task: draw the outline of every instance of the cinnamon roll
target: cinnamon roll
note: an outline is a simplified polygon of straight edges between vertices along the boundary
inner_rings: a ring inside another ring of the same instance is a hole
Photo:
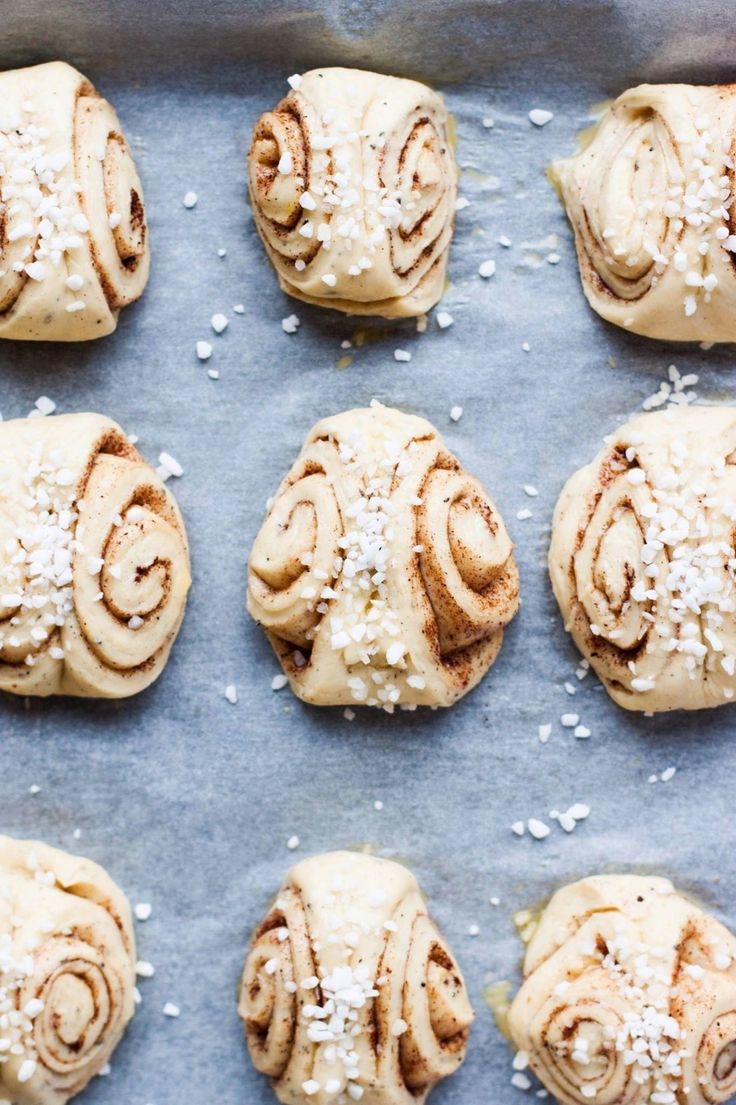
[[[147,687],[162,671],[182,620],[190,578],[186,534],[176,502],[156,472],[150,468],[114,422],[94,413],[0,422],[0,689],[23,695],[63,694],[112,698],[127,697]]]
[[[612,698],[624,708],[649,712],[717,706],[733,698],[736,685],[736,407],[691,407],[642,415],[613,433],[593,463],[577,472],[564,488],[555,512],[549,558],[551,582],[567,627],[580,651],[590,661]]]
[[[0,836],[0,1074],[0,1098],[11,1100],[16,1105],[63,1105],[104,1068],[134,1012],[135,944],[129,903],[119,888],[99,865],[35,842],[21,842]]]
[[[0,338],[77,342],[103,336],[115,330],[120,309],[140,297],[148,280],[149,247],[142,188],[133,159],[113,108],[81,73],[63,62],[56,62],[0,73]]]
[[[722,1105],[736,1093],[736,938],[721,924],[676,892],[670,882],[661,878],[615,875],[589,878],[560,890],[549,904],[527,949],[523,984],[510,1009],[509,1025],[513,1042],[530,1067],[561,1105],[646,1105],[686,1101],[691,1105]]]
[[[736,236],[733,223],[734,147],[736,128],[736,99],[733,86],[643,85],[623,93],[602,118],[589,145],[573,157],[556,162],[553,168],[574,231],[584,291],[592,307],[605,319],[643,335],[659,339],[718,342],[736,341]]]
[[[271,1079],[276,1097],[287,1105],[337,1105],[345,1101],[360,1101],[365,1105],[422,1105],[432,1088],[461,1065],[473,1016],[463,979],[449,948],[428,915],[423,897],[412,873],[396,863],[359,854],[336,852],[300,862],[288,875],[270,912],[255,932],[242,979],[239,1007],[252,1062]]]
[[[256,124],[248,157],[250,193],[256,225],[284,291],[300,300],[354,314],[394,317],[422,315],[438,302],[444,290],[447,258],[453,231],[458,172],[448,133],[448,115],[441,97],[419,82],[353,69],[324,68],[291,78],[292,90],[271,112],[264,113]]]
[[[250,555],[247,608],[267,633],[295,693],[306,702],[325,705],[362,703],[392,711],[395,706],[448,706],[477,684],[498,655],[504,630],[519,606],[519,585],[512,545],[500,516],[479,482],[466,473],[429,422],[376,403],[369,408],[350,411],[323,420],[312,429],[301,453],[276,494]]]

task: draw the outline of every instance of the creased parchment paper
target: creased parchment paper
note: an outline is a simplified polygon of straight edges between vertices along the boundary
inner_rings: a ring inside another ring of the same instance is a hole
[[[308,853],[366,844],[411,864],[463,968],[478,1013],[465,1066],[432,1098],[439,1105],[513,1105],[525,1096],[510,1085],[510,1056],[482,999],[486,979],[515,978],[521,953],[511,917],[570,879],[613,869],[662,873],[733,925],[736,921],[736,866],[733,853],[734,708],[645,719],[618,710],[592,678],[577,681],[577,657],[563,631],[546,575],[545,560],[552,506],[566,477],[596,454],[602,438],[656,390],[670,363],[701,376],[696,390],[704,401],[732,402],[732,348],[669,347],[612,329],[591,313],[580,290],[571,235],[544,170],[552,158],[572,151],[594,104],[641,80],[718,80],[734,76],[728,4],[647,0],[468,3],[208,3],[28,1],[5,13],[0,58],[3,68],[62,56],[87,74],[116,107],[133,147],[146,191],[153,247],[152,279],[142,302],[126,311],[116,334],[84,347],[0,344],[0,409],[5,418],[26,415],[41,394],[56,400],[59,411],[100,410],[140,437],[139,448],[153,463],[165,449],[185,467],[173,484],[192,542],[194,585],[183,628],[163,677],[141,697],[120,703],[0,701],[1,830],[81,852],[104,864],[134,902],[152,902],[152,919],[138,925],[140,953],[157,971],[139,982],[144,1001],[106,1077],[86,1092],[89,1105],[268,1105],[271,1090],[249,1067],[235,1007],[236,985],[248,937],[293,860]],[[366,404],[373,397],[429,418],[496,501],[516,542],[524,602],[493,669],[477,690],[450,711],[394,716],[311,709],[269,686],[278,669],[268,644],[244,612],[245,561],[265,507],[313,423],[328,413]],[[340,349],[363,324],[289,302],[278,289],[245,203],[245,154],[253,121],[285,93],[288,74],[325,63],[359,65],[426,79],[441,88],[456,119],[462,196],[444,308],[455,324],[418,335],[412,322],[366,324],[374,338],[360,348]],[[569,836],[548,818],[578,801],[590,805],[591,815]],[[547,840],[516,839],[510,825],[533,816],[554,826]],[[578,740],[558,719],[575,711],[592,736]],[[541,130],[527,119],[533,107],[555,113]],[[668,784],[646,782],[672,765],[679,770]],[[220,337],[209,326],[216,311],[230,320]],[[298,333],[285,334],[280,321],[296,311]],[[205,364],[194,353],[200,339],[215,349]],[[478,266],[495,259],[496,276],[480,279]],[[179,1019],[163,1017],[167,1000],[181,1008]],[[396,347],[411,351],[410,363],[394,361]],[[223,693],[232,682],[240,699],[232,706]],[[547,745],[536,734],[545,722],[553,726]],[[199,195],[194,209],[181,202],[190,189]]]

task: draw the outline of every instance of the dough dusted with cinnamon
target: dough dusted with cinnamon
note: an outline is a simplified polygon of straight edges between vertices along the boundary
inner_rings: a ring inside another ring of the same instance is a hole
[[[0,837],[0,971],[2,1060],[0,1064],[0,1099],[12,1101],[14,1105],[63,1105],[104,1069],[134,1012],[135,972],[135,943],[129,903],[119,888],[99,865],[38,843]]]
[[[287,1105],[333,1105],[358,1100],[365,1105],[423,1105],[432,1088],[462,1065],[473,1015],[463,979],[449,948],[429,916],[414,875],[397,863],[358,854],[337,851],[300,862],[288,875],[274,905],[254,935],[242,979],[239,1008],[252,1061],[258,1070],[270,1077],[278,1100]]]
[[[523,984],[509,1012],[509,1026],[515,1046],[560,1105],[651,1105],[668,1102],[686,1102],[690,1105],[722,1105],[736,1093],[736,939],[725,927],[679,894],[665,878],[612,875],[589,878],[564,888],[552,898],[527,949]]]
[[[82,341],[105,336],[116,328],[119,310],[140,297],[148,279],[150,253],[142,187],[131,153],[113,108],[81,73],[61,61],[0,73],[0,195],[3,206],[0,221],[0,338],[53,341]]]
[[[438,302],[444,290],[447,258],[454,225],[458,171],[448,135],[449,118],[441,97],[419,82],[354,69],[324,68],[291,79],[292,91],[273,111],[263,114],[256,124],[248,158],[250,191],[256,225],[285,292],[301,300],[353,314],[393,317],[422,315]]]
[[[734,153],[736,149],[736,86],[644,85],[625,91],[604,114],[589,144],[575,156],[556,162],[553,168],[574,233],[584,291],[592,307],[605,319],[636,333],[664,340],[727,342],[736,340],[736,235],[734,231]]]
[[[733,541],[736,530],[736,407],[689,407],[642,415],[613,432],[594,461],[574,475],[563,490],[555,512],[549,558],[551,580],[568,631],[618,704],[632,710],[657,711],[718,706],[732,699],[736,690],[736,564]]]
[[[183,617],[190,578],[188,546],[183,522],[173,495],[114,422],[100,415],[87,413],[0,422],[0,689],[18,694],[43,696],[57,694],[113,698],[127,697],[148,687],[163,670]]]
[[[396,706],[449,706],[476,684],[498,656],[504,629],[519,608],[518,577],[512,546],[500,515],[479,482],[465,472],[429,421],[377,404],[324,419],[312,429],[299,457],[277,492],[250,554],[247,609],[266,631],[296,694],[307,702],[326,705],[362,703],[391,710]]]

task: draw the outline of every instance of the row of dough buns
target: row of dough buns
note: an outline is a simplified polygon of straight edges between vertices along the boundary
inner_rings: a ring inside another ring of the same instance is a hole
[[[251,1059],[284,1105],[345,1105],[358,1100],[370,1105],[422,1105],[435,1086],[462,1066],[474,1017],[463,978],[452,952],[430,916],[415,877],[401,864],[359,853],[335,852],[301,861],[288,874],[274,902],[252,937],[240,983],[238,1006]],[[736,937],[662,878],[609,875],[585,879],[558,892],[544,909],[527,948],[523,983],[509,1011],[509,1027],[520,1070],[528,1065],[561,1105],[646,1105],[667,1095],[699,1105],[723,1105],[736,1091]],[[104,1069],[134,1012],[136,951],[130,906],[123,892],[97,864],[38,843],[0,837],[1,1038],[0,1090],[17,1105],[64,1105]]]
[[[283,290],[300,300],[354,314],[400,317],[424,315],[442,296],[456,207],[458,171],[452,147],[449,116],[441,96],[419,82],[353,69],[325,68],[292,77],[290,93],[256,122],[248,156],[249,187],[255,223]],[[736,301],[736,235],[732,223],[736,113],[732,86],[644,85],[624,92],[604,114],[592,138],[576,156],[556,161],[553,171],[573,228],[585,293],[594,309],[608,320],[642,335],[670,340],[731,341],[736,337],[733,306]],[[88,340],[114,331],[120,309],[141,296],[148,277],[150,254],[142,186],[115,112],[82,74],[63,62],[0,73],[0,263],[0,337],[65,341]]]
[[[364,704],[387,709],[451,705],[476,685],[492,665],[519,604],[519,580],[511,543],[501,516],[480,483],[464,470],[430,422],[377,404],[326,418],[316,425],[274,497],[250,553],[247,607],[268,636],[296,695],[319,706]],[[736,527],[736,414],[733,407],[687,408],[641,415],[608,438],[597,459],[570,478],[556,506],[549,557],[550,576],[566,626],[617,704],[641,712],[702,708],[730,702],[736,691],[736,581],[733,534]],[[114,422],[99,415],[81,414],[0,423],[0,688],[19,694],[70,694],[123,698],[147,687],[162,670],[181,623],[190,576],[186,534],[174,497]]]
[[[518,608],[518,574],[503,520],[478,481],[466,474],[429,422],[377,405],[328,418],[316,426],[276,495],[250,552],[248,608],[266,631],[297,696],[318,705],[448,706],[477,684],[496,658],[506,626]],[[729,702],[736,688],[736,595],[732,533],[736,517],[736,417],[732,408],[693,408],[644,415],[619,429],[592,464],[579,471],[565,487],[555,510],[549,573],[567,628],[618,704],[640,712],[700,708]],[[0,505],[2,608],[0,612],[0,687],[20,694],[75,694],[120,697],[142,690],[161,672],[180,624],[190,577],[186,537],[178,508],[168,489],[113,422],[95,414],[6,422],[0,425],[0,469],[5,487]]]

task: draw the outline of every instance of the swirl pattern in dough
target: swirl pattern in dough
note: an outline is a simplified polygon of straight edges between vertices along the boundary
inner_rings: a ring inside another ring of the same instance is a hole
[[[736,102],[733,86],[643,85],[624,92],[605,113],[587,147],[573,157],[555,163],[554,170],[575,235],[584,291],[592,307],[605,319],[642,335],[667,340],[736,341],[736,240],[733,203]]]
[[[595,460],[572,477],[562,492],[555,513],[549,560],[552,583],[567,629],[616,702],[624,708],[649,712],[717,706],[733,698],[736,685],[736,409],[725,407],[691,407],[642,415],[618,429]]]
[[[424,900],[413,874],[395,862],[339,851],[301,862],[290,872],[271,911],[255,933],[243,974],[239,1007],[252,1060],[257,1069],[271,1078],[277,1098],[286,1105],[341,1105],[355,1100],[367,1105],[421,1105],[434,1086],[462,1064],[473,1014],[461,974],[449,949],[427,913]]]
[[[393,317],[422,315],[439,301],[444,289],[447,258],[454,225],[458,172],[448,135],[448,115],[441,97],[419,82],[353,69],[325,68],[291,78],[292,91],[274,110],[261,116],[255,127],[248,159],[250,191],[256,225],[285,292],[301,300],[353,314]]]
[[[0,422],[0,689],[23,695],[61,694],[116,698],[129,696],[147,687],[162,671],[181,622],[190,581],[188,546],[182,520],[173,496],[113,421],[93,413]]]
[[[661,1105],[687,1102],[691,1105],[722,1105],[736,1093],[736,939],[726,928],[676,892],[666,879],[613,875],[586,879],[557,892],[545,912],[527,950],[523,984],[510,1010],[509,1025],[513,1041],[530,1067],[561,1105]]]
[[[134,1012],[135,944],[129,901],[99,865],[35,842],[21,842],[0,836],[0,1099],[8,1098],[16,1105],[63,1105],[104,1068]]]
[[[327,418],[313,428],[298,459],[277,492],[250,555],[248,610],[266,631],[296,694],[307,702],[324,705],[365,704],[392,711],[395,706],[449,706],[476,684],[494,662],[501,645],[504,628],[518,609],[518,575],[509,538],[501,518],[478,481],[466,473],[428,421],[377,404]]]
[[[147,282],[150,258],[142,187],[130,151],[113,108],[78,71],[61,61],[0,73],[0,338],[78,342],[103,336],[115,330],[120,309],[140,297]]]

